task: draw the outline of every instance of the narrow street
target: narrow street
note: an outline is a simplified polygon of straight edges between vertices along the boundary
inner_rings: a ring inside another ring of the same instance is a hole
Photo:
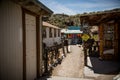
[[[119,64],[118,62],[108,61],[102,61],[100,60],[96,57],[87,57],[87,66],[84,66],[84,56],[83,47],[80,47],[80,45],[70,45],[70,48],[71,52],[66,54],[66,57],[65,57],[60,65],[57,65],[57,67],[54,67],[51,78],[47,79],[50,80],[113,80],[117,74],[116,74],[119,70],[120,65]]]
[[[82,49],[82,47],[80,47],[77,45],[70,45],[70,48],[71,52],[70,53],[66,53],[66,56],[63,60],[61,64],[54,68],[52,76],[56,76],[67,77],[78,78],[83,77],[84,63],[84,58],[83,54],[84,56]]]
[[[66,57],[64,57],[63,61],[62,59],[62,63],[57,65],[57,66],[53,68],[52,75],[48,77],[44,77],[39,80],[114,80],[112,79],[116,80],[117,76],[119,76],[119,74],[117,73],[119,70],[120,65],[119,64],[118,62],[110,61],[103,61],[98,59],[100,58],[96,57],[87,57],[87,66],[84,66],[84,56],[83,47],[80,47],[80,45],[71,45],[69,46],[70,48],[71,53],[70,51],[70,53],[66,53]]]

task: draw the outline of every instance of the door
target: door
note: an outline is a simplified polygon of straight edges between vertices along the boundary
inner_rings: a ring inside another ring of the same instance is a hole
[[[108,24],[105,25],[105,24],[99,27],[100,39],[100,57],[104,59],[110,59],[111,60],[115,58],[115,53],[116,49],[115,48],[116,44],[115,39],[116,41],[115,36],[115,28],[114,24],[111,23],[110,25],[110,23]]]
[[[110,54],[114,55],[114,36],[115,38],[114,33],[114,25],[112,24],[108,24],[104,26],[104,31],[103,35],[104,35],[103,37],[104,41],[104,46],[103,44],[104,49],[103,54]]]
[[[36,57],[37,59],[36,54],[36,17],[32,15],[28,14],[25,14],[25,28],[26,32],[25,30],[26,38],[26,80],[34,80],[36,78],[37,64]]]

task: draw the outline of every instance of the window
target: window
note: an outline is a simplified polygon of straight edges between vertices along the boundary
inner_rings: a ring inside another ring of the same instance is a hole
[[[49,28],[49,37],[52,37],[52,28]]]
[[[54,37],[56,37],[56,29],[54,29]]]
[[[60,30],[58,28],[58,37],[60,37]]]
[[[46,38],[46,27],[43,27],[42,33],[42,37],[45,38]]]

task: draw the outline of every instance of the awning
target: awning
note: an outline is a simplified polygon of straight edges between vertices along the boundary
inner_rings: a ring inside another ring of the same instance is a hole
[[[63,29],[62,28],[61,33],[70,34],[78,34],[83,33],[83,31],[77,30],[69,30]]]

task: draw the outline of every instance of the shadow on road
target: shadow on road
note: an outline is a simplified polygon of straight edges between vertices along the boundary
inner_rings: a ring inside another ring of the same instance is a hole
[[[94,71],[94,73],[103,74],[118,74],[120,71],[120,66],[119,62],[111,61],[107,61],[101,60],[97,57],[89,57],[90,61],[92,66],[86,65],[86,66]]]

